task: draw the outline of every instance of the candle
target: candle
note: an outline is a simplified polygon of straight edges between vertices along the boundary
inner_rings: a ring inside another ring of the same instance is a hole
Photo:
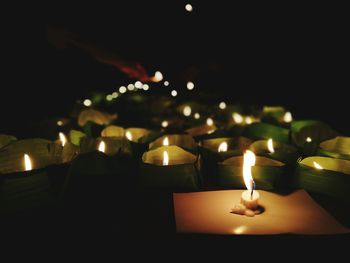
[[[243,174],[244,182],[248,190],[244,191],[241,196],[241,204],[243,204],[247,209],[254,210],[258,208],[258,204],[259,194],[258,192],[254,190],[255,186],[255,184],[253,180],[251,171],[251,167],[255,165],[255,159],[256,161],[255,154],[251,151],[247,150],[244,155],[243,164]]]

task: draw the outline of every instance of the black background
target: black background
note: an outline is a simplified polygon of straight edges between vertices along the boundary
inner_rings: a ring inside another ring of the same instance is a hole
[[[97,63],[83,51],[70,48],[59,50],[49,45],[47,39],[47,25],[54,25],[76,32],[100,46],[143,64],[150,75],[159,68],[178,90],[185,89],[186,72],[190,67],[198,70],[194,80],[197,88],[208,93],[220,93],[226,101],[235,103],[280,104],[291,110],[297,118],[315,118],[325,121],[341,132],[349,134],[347,119],[349,98],[346,94],[348,86],[348,46],[346,17],[341,6],[301,5],[232,4],[225,1],[192,1],[194,9],[192,13],[185,12],[185,1],[118,1],[112,6],[51,6],[37,22],[35,13],[15,14],[7,19],[3,32],[2,51],[3,76],[1,86],[2,91],[1,110],[2,123],[1,132],[11,132],[25,128],[25,123],[50,117],[67,115],[71,111],[74,100],[84,98],[93,90],[104,90],[108,92],[130,81],[116,69]]]

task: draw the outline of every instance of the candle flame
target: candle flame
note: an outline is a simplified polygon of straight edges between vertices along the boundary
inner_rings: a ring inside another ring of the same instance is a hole
[[[252,151],[248,150],[245,151],[243,158],[243,176],[245,185],[248,190],[252,190],[252,184],[253,180],[251,171],[251,167],[255,165],[256,158],[254,153]]]
[[[322,170],[323,168],[321,165],[314,161],[313,160],[313,164],[316,169]]]
[[[218,148],[218,152],[227,152],[228,146],[227,142],[224,142],[220,143],[220,144]]]
[[[163,77],[163,75],[160,71],[156,71],[154,76],[153,76],[151,80],[154,82],[158,82],[162,81]]]
[[[24,155],[24,161],[25,171],[29,171],[32,170],[32,163],[30,158],[29,155],[25,154]]]
[[[101,141],[98,147],[98,151],[105,153],[105,150],[106,146],[104,141]]]
[[[291,112],[287,112],[285,113],[283,118],[284,122],[289,123],[293,120]]]
[[[168,137],[165,137],[163,140],[163,146],[169,146],[169,141]]]
[[[163,165],[166,166],[169,164],[169,156],[167,151],[164,151],[163,154]]]
[[[129,131],[127,131],[125,137],[126,135],[126,138],[130,141],[132,141],[132,133]]]
[[[162,127],[166,128],[168,125],[168,121],[164,120],[161,125],[162,125]]]
[[[213,126],[214,122],[212,118],[207,118],[206,123],[208,126]]]
[[[311,137],[307,137],[306,140],[306,142],[310,143],[311,141],[312,143],[312,138]]]
[[[275,152],[273,144],[273,141],[271,137],[269,140],[268,138],[267,145],[268,150],[270,153],[274,153]]]
[[[184,116],[190,116],[192,111],[190,106],[186,105],[183,110],[183,112]]]
[[[59,138],[61,142],[62,147],[64,147],[65,143],[66,145],[67,140],[65,136],[62,132],[59,132]]]
[[[235,123],[241,123],[243,122],[243,118],[239,113],[235,112],[232,114],[232,117]]]
[[[252,124],[253,121],[251,117],[250,116],[246,116],[248,117],[245,117],[245,123],[248,124]]]

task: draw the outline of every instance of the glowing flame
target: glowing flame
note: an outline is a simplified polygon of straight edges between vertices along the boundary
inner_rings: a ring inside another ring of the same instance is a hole
[[[321,165],[314,161],[313,160],[313,164],[316,169],[322,170],[323,168]]]
[[[243,121],[243,117],[238,113],[234,112],[232,115],[232,117],[235,123],[242,123]]]
[[[186,4],[185,6],[185,10],[189,12],[192,12],[193,8],[194,7],[190,4]]]
[[[243,160],[243,176],[245,185],[248,190],[252,190],[252,184],[253,180],[251,171],[251,167],[255,165],[256,158],[254,153],[252,151],[248,150],[244,153]]]
[[[213,126],[214,122],[212,118],[207,118],[206,123],[208,126]]]
[[[161,125],[162,125],[162,127],[166,128],[168,125],[168,121],[163,121]]]
[[[154,82],[158,82],[162,81],[163,77],[162,73],[160,71],[156,71],[154,76],[152,77],[152,81]]]
[[[190,106],[186,105],[183,110],[183,112],[184,116],[190,116],[192,111]]]
[[[224,142],[220,143],[220,144],[218,148],[218,152],[227,152],[228,146],[227,142]]]
[[[30,158],[29,155],[25,154],[24,155],[24,163],[25,171],[29,171],[32,170],[32,163]]]
[[[226,107],[226,103],[224,102],[220,102],[219,107],[220,109],[224,110]]]
[[[284,122],[289,123],[293,120],[292,115],[290,112],[287,112],[285,113],[283,118]]]
[[[98,147],[98,151],[105,153],[105,150],[106,146],[104,141],[101,141]]]
[[[311,143],[309,142],[313,142],[312,141],[311,137],[307,137],[306,140],[306,142]]]
[[[163,146],[169,146],[169,141],[168,137],[165,137],[163,140]]]
[[[125,135],[128,140],[131,141],[132,141],[132,133],[129,131],[127,131]]]
[[[251,117],[247,116],[246,118],[245,116],[245,123],[247,124],[251,124],[253,121]]]
[[[61,142],[62,147],[64,147],[65,143],[66,145],[67,140],[65,136],[62,132],[59,132],[59,138]]]
[[[267,145],[268,150],[270,153],[274,153],[275,152],[273,144],[273,141],[271,137],[269,140],[268,138]]]
[[[187,83],[187,89],[189,90],[193,90],[194,88],[194,83],[190,81],[188,82]]]
[[[163,154],[163,165],[165,166],[169,164],[169,156],[167,151],[164,151]]]

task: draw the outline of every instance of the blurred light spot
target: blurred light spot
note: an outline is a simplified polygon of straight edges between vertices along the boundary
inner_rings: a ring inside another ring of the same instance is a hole
[[[159,82],[162,81],[163,77],[162,73],[160,71],[156,71],[154,77],[151,79],[155,82]]]
[[[112,95],[113,100],[114,99],[118,97],[120,95],[116,92],[113,92]]]
[[[283,118],[284,122],[289,123],[293,120],[292,115],[290,112],[287,112],[285,113]]]
[[[183,110],[183,114],[188,117],[189,116],[191,115],[191,107],[187,105],[188,106],[185,106]]]
[[[251,117],[247,116],[246,118],[245,116],[245,123],[248,124],[252,124],[253,121]]]
[[[236,227],[233,231],[234,234],[244,234],[247,230],[248,228],[245,226],[238,226],[240,227]]]
[[[106,97],[107,102],[108,101],[112,101],[113,100],[113,96],[110,94],[109,93]]]
[[[169,86],[169,82],[168,81],[164,81],[164,86]]]
[[[88,107],[92,105],[92,101],[89,99],[85,99],[83,103],[86,107]]]
[[[187,89],[189,90],[193,90],[194,88],[194,83],[190,81],[188,82],[187,83]]]
[[[172,96],[175,97],[177,96],[177,91],[176,90],[172,90],[171,93]]]
[[[135,83],[135,87],[139,89],[142,88],[142,83],[140,81],[136,81]]]
[[[127,87],[127,88],[129,91],[133,91],[135,88],[136,87],[132,84],[129,84]]]
[[[224,102],[220,102],[219,106],[220,110],[221,108],[222,110],[226,108],[226,103]]]
[[[206,123],[208,126],[213,126],[214,122],[212,118],[207,118]]]
[[[306,142],[310,143],[311,141],[312,143],[312,138],[311,137],[307,137],[306,140]]]
[[[166,128],[168,125],[168,121],[163,121],[161,125],[162,125],[162,127]]]
[[[239,113],[235,112],[233,114],[232,112],[232,117],[235,123],[241,123],[243,122],[243,118]]]
[[[122,94],[126,92],[127,90],[125,86],[122,86],[119,88],[119,92]]]
[[[145,85],[142,85],[143,90],[147,91],[148,89],[149,91],[149,85],[147,84],[143,84]]]
[[[195,113],[194,116],[195,119],[199,119],[200,118],[200,114],[199,113]]]
[[[59,126],[63,126],[63,122],[60,120],[58,121],[57,122],[58,127]]]
[[[191,12],[193,11],[193,8],[191,4],[186,4],[185,7],[186,11]]]

